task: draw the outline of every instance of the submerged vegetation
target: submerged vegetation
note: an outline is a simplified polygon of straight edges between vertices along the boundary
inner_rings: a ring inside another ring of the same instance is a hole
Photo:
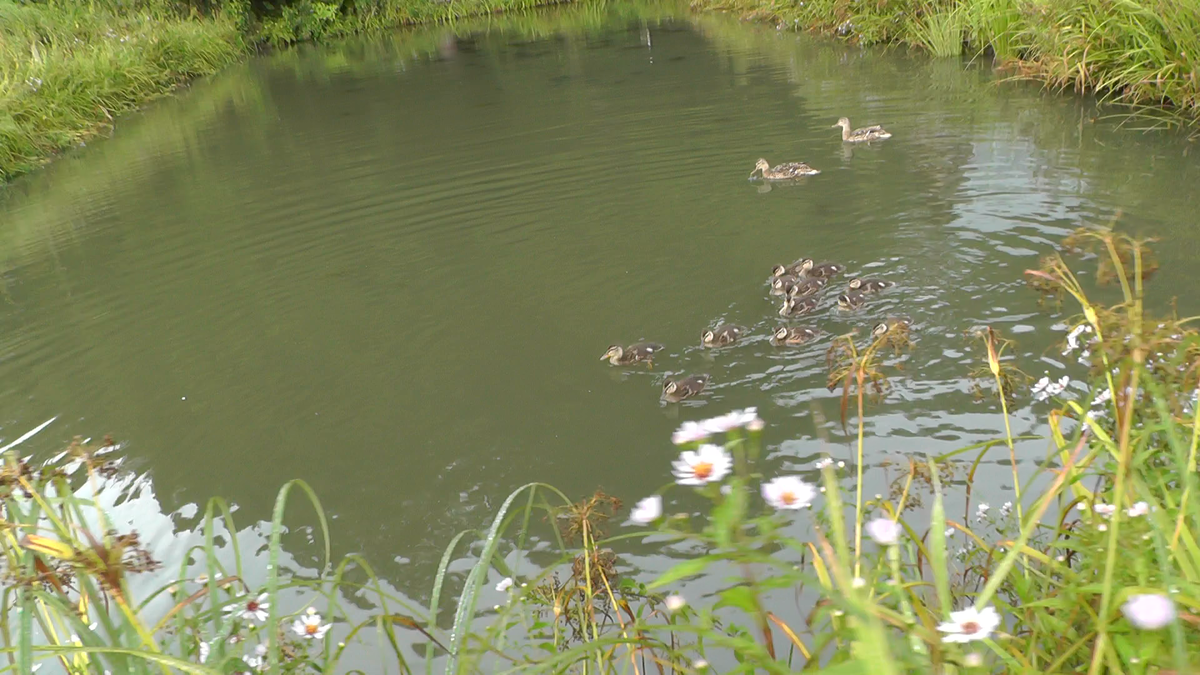
[[[683,424],[672,439],[680,455],[660,461],[665,487],[629,508],[603,491],[575,503],[549,485],[527,484],[504,500],[484,533],[462,533],[448,544],[425,608],[390,593],[361,556],[329,561],[330,533],[317,497],[300,481],[285,486],[276,501],[264,571],[247,569],[233,537],[231,559],[218,552],[220,533],[237,533],[231,509],[217,499],[209,504],[190,567],[162,570],[137,532],[119,531],[98,505],[97,486],[121,471],[116,443],[77,443],[39,467],[10,451],[0,472],[0,558],[6,581],[0,633],[1,672],[25,673],[51,659],[71,673],[345,672],[352,649],[367,644],[375,672],[789,672],[807,670],[837,673],[1192,673],[1200,656],[1200,510],[1197,450],[1200,445],[1200,335],[1186,319],[1149,313],[1144,291],[1155,265],[1144,243],[1108,230],[1082,230],[1025,276],[1048,301],[1077,309],[1066,330],[1061,355],[1079,374],[1028,386],[1006,339],[987,326],[966,336],[979,353],[978,392],[1004,420],[1004,436],[940,456],[912,457],[887,494],[864,494],[865,419],[899,364],[920,347],[920,333],[903,320],[835,339],[829,351],[829,387],[840,392],[843,424],[858,428],[855,456],[776,476],[764,459],[759,437],[766,422],[752,409]],[[324,561],[316,573],[290,575],[280,567],[287,503],[299,490],[316,509]],[[1021,403],[1047,409],[1047,453],[1034,471],[1019,471],[1007,417]],[[654,579],[638,578],[622,556],[639,540],[678,561]],[[1000,506],[971,502],[973,484],[1011,480],[1011,498]],[[1111,305],[1092,299],[1111,291],[1084,287],[1072,269],[1087,261],[1098,263],[1097,281],[1119,289]],[[466,569],[450,564],[467,549],[474,563]],[[153,583],[130,584],[135,574]]]
[[[889,0],[885,2],[859,2],[851,0],[807,0],[803,2],[779,2],[775,0],[692,0],[693,8],[725,10],[791,27],[839,35],[866,44],[905,44],[922,48],[938,57],[991,54],[1017,74],[1057,87],[1098,92],[1116,102],[1167,107],[1193,123],[1200,115],[1200,1],[1190,0],[1166,2],[1159,0]]]

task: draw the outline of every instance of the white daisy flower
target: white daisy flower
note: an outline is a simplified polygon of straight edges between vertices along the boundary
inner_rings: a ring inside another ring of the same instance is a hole
[[[668,611],[675,612],[683,608],[687,603],[683,597],[679,595],[671,595],[664,598],[664,603]]]
[[[938,626],[938,630],[946,634],[943,638],[943,642],[950,643],[962,643],[985,639],[1000,625],[1000,617],[993,607],[987,607],[980,611],[971,606],[960,611],[951,613],[949,622],[944,622]]]
[[[1139,501],[1130,506],[1126,511],[1127,516],[1134,518],[1149,514],[1150,508],[1146,501]]]
[[[826,457],[817,461],[814,465],[817,470],[822,470],[833,465],[834,461],[830,457]]]
[[[679,485],[702,485],[706,483],[721,481],[729,472],[732,465],[732,459],[728,452],[722,447],[710,444],[701,445],[696,451],[683,451],[679,458],[673,462],[673,473]]]
[[[211,648],[207,642],[201,641],[198,646],[199,663],[204,664],[209,657]]]
[[[709,666],[709,662],[704,659],[700,658],[692,661],[692,666],[694,670],[706,670]]]
[[[1013,505],[1011,501],[1006,502],[1001,506],[1000,511],[1001,516],[1004,517],[1008,516],[1011,512]]]
[[[672,442],[677,445],[683,445],[694,442],[705,440],[709,437],[710,433],[702,423],[691,421],[686,421],[672,434]]]
[[[320,615],[315,612],[315,609],[309,607],[309,611],[302,617],[295,620],[292,626],[292,630],[301,638],[318,640],[322,639],[327,631],[331,628],[331,624],[322,624]]]
[[[851,584],[852,588],[863,588],[866,584],[866,580],[860,577],[853,577]]]
[[[756,418],[752,420],[746,424],[746,430],[753,432],[757,432],[763,430],[765,427],[765,422],[760,418]]]
[[[1106,518],[1110,517],[1115,513],[1117,508],[1114,504],[1096,503],[1093,507],[1094,512]]]
[[[250,599],[244,603],[233,604],[225,607],[224,610],[226,614],[234,614],[247,621],[265,622],[268,617],[267,609],[269,608],[268,597],[267,593],[262,593],[255,598]]]
[[[513,586],[513,579],[510,577],[506,577],[495,585],[496,591],[500,592],[504,592]]]
[[[977,507],[976,520],[983,520],[990,507],[987,503],[980,503]]]
[[[253,669],[258,670],[262,669],[266,663],[266,656],[268,649],[266,645],[260,644],[255,647],[255,651],[254,655],[246,655],[242,657],[247,666]]]
[[[877,543],[881,545],[894,545],[898,542],[902,532],[902,527],[896,522],[888,518],[877,518],[867,523],[866,528],[868,535]]]
[[[964,666],[971,668],[977,668],[983,666],[983,658],[981,654],[974,652],[967,654],[964,658]]]
[[[630,513],[630,519],[634,524],[645,525],[651,523],[661,517],[663,508],[663,501],[661,496],[657,495],[652,495],[638,501]]]
[[[775,509],[799,509],[809,506],[816,497],[816,489],[796,476],[781,476],[763,484],[761,490],[764,500]]]
[[[1157,630],[1171,623],[1176,618],[1176,611],[1173,601],[1164,595],[1154,594],[1131,595],[1122,608],[1122,612],[1132,625],[1144,630]]]

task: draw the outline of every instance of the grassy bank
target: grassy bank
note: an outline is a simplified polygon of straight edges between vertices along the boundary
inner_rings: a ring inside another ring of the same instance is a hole
[[[107,128],[116,115],[127,112],[197,76],[211,74],[233,62],[245,52],[245,44],[234,22],[221,15],[208,18],[182,17],[165,6],[153,4],[110,6],[103,0],[91,3],[62,2],[29,4],[0,0],[0,183],[34,167],[53,154],[76,145]]]
[[[980,395],[1005,422],[1017,404],[1045,411],[1047,453],[1032,475],[1018,473],[1011,434],[936,457],[913,457],[885,494],[863,494],[865,446],[888,441],[864,436],[865,418],[910,349],[920,349],[904,323],[832,341],[828,386],[843,395],[844,424],[859,431],[855,455],[783,476],[774,474],[759,442],[764,422],[752,409],[683,424],[671,441],[649,442],[647,471],[659,466],[665,486],[628,509],[603,492],[574,503],[551,487],[531,483],[511,493],[480,532],[465,532],[448,543],[425,608],[388,593],[359,555],[332,562],[328,522],[315,495],[300,481],[285,486],[276,502],[266,549],[222,558],[215,541],[237,530],[227,504],[210,501],[192,566],[162,571],[138,533],[109,528],[96,487],[121,474],[119,446],[76,443],[45,465],[27,464],[10,451],[0,472],[0,558],[6,582],[0,619],[0,672],[26,673],[48,660],[73,673],[348,672],[347,651],[362,647],[377,659],[367,672],[505,672],[650,673],[743,672],[914,673],[1188,673],[1200,662],[1200,509],[1198,382],[1200,375],[1200,334],[1175,316],[1148,316],[1143,285],[1156,266],[1143,244],[1105,230],[1080,230],[1024,274],[1048,305],[1075,311],[1063,339],[1063,357],[1080,376],[1028,385],[1003,337],[987,327],[973,332]],[[279,567],[289,500],[314,506],[324,557],[317,572],[291,576]],[[622,558],[628,550],[666,549],[676,563],[652,578],[638,578]],[[972,503],[973,486],[987,480],[991,495],[1011,479],[1005,504]],[[1081,287],[1071,265],[1097,265],[1093,278],[1109,290]],[[1091,295],[1114,297],[1113,304],[1098,304]],[[131,582],[155,574],[155,584]]]
[[[1200,0],[893,0],[864,2],[852,0],[808,0],[801,2],[773,0],[693,0],[693,8],[731,11],[750,19],[768,20],[787,27],[834,34],[866,44],[902,44],[921,48],[936,56],[993,55],[1019,75],[1043,81],[1055,87],[1098,92],[1113,101],[1168,108],[1190,123],[1200,119]]]
[[[321,2],[312,0],[272,3],[225,0],[192,3],[187,0],[113,0],[25,2],[21,0],[0,0],[0,184],[33,168],[51,157],[109,129],[115,116],[134,109],[195,78],[214,73],[243,57],[254,45],[280,45],[415,24],[453,21],[462,17],[531,8],[554,0],[378,0]]]

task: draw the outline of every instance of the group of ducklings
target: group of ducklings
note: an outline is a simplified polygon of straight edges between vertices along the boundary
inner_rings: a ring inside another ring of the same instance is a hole
[[[790,162],[777,165],[772,167],[766,159],[759,159],[750,175],[752,178],[757,173],[761,175],[764,180],[773,181],[781,181],[792,180],[821,173],[821,171],[803,162]],[[852,130],[848,117],[841,117],[833,127],[842,129],[842,141],[846,143],[865,143],[884,140],[891,138],[892,134],[879,125],[874,125]]]
[[[777,313],[785,318],[807,314],[818,308],[817,295],[826,288],[830,280],[844,271],[844,266],[830,262],[815,263],[811,258],[803,258],[789,265],[777,265],[773,268],[770,283],[772,295],[783,296],[783,304]],[[664,346],[653,342],[639,342],[627,346],[610,345],[601,358],[616,366],[625,366],[644,363],[652,367],[654,358]],[[847,291],[837,297],[838,308],[853,311],[863,306],[867,296],[895,285],[886,279],[850,279]],[[667,378],[662,385],[662,398],[669,402],[679,402],[700,394],[708,385],[710,377],[707,373],[678,378]],[[758,173],[768,181],[791,180],[821,173],[804,162],[793,162],[772,166],[764,159],[759,159],[750,177]],[[717,348],[732,345],[741,339],[747,331],[745,327],[732,324],[722,324],[702,332],[701,345],[707,348]],[[877,124],[853,130],[847,117],[841,117],[833,127],[842,129],[842,142],[861,143],[888,139],[893,135]],[[802,345],[818,337],[819,331],[812,326],[780,326],[772,334],[771,343],[776,346]],[[889,331],[889,321],[877,325],[871,334],[877,336]]]
[[[784,301],[777,314],[786,318],[810,313],[818,307],[816,295],[826,288],[830,280],[843,272],[845,266],[831,262],[816,263],[812,258],[803,258],[789,265],[777,265],[773,268],[769,282],[772,295],[783,296]],[[644,363],[653,368],[653,360],[664,346],[653,342],[639,342],[627,346],[610,345],[601,358],[618,367]],[[866,296],[883,290],[895,284],[888,280],[855,278],[848,281],[848,290],[837,298],[838,308],[845,310],[859,309],[865,302]],[[670,403],[679,402],[697,395],[707,387],[711,377],[705,373],[681,378],[666,378],[662,388],[662,398]],[[734,324],[721,324],[701,332],[701,346],[707,348],[718,348],[732,345],[744,337],[748,331],[745,327]],[[818,328],[808,326],[780,326],[773,331],[770,341],[776,347],[802,345],[820,336]],[[871,332],[877,336],[889,330],[889,323],[883,322]]]

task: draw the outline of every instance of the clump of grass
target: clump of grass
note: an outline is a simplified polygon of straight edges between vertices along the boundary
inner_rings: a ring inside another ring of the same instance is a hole
[[[0,183],[34,167],[51,155],[79,144],[110,125],[115,115],[129,111],[195,77],[215,73],[244,54],[244,44],[234,22],[222,16],[204,18],[179,16],[157,3],[119,7],[100,0],[89,3],[16,3],[11,0],[0,0]]]
[[[941,58],[960,56],[963,50],[967,11],[964,6],[952,9],[927,13],[911,26],[911,41],[923,47],[933,56]]]

